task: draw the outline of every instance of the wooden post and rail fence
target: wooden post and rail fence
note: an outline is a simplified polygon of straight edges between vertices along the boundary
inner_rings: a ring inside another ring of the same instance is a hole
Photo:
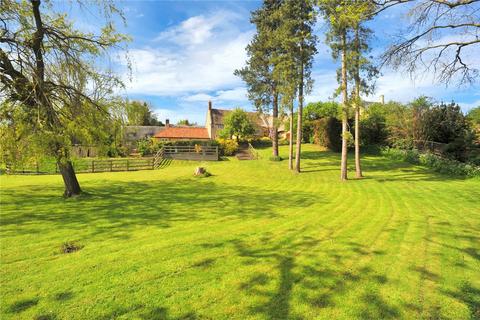
[[[173,160],[213,161],[219,160],[218,146],[200,146],[163,146],[153,157],[137,158],[93,159],[81,159],[72,162],[76,173],[86,173],[109,172],[126,171],[151,170],[159,168],[170,159]],[[58,164],[52,162],[41,164],[36,162],[29,165],[14,167],[7,165],[6,174],[59,174]]]

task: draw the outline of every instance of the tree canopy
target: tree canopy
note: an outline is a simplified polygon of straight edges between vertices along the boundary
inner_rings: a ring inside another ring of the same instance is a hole
[[[246,112],[240,108],[236,108],[225,116],[224,121],[224,127],[220,133],[220,136],[224,137],[229,138],[235,137],[237,141],[242,139],[246,139],[251,137],[255,132],[253,125]]]
[[[3,0],[1,4],[0,17],[0,95],[8,104],[16,118],[12,118],[14,125],[21,125],[29,129],[24,131],[38,136],[39,148],[56,158],[65,183],[65,195],[70,196],[81,192],[70,161],[69,146],[73,138],[87,131],[95,130],[100,122],[110,115],[103,102],[112,94],[112,89],[122,83],[106,68],[102,68],[95,62],[100,57],[105,57],[110,48],[118,48],[128,37],[116,31],[112,16],[119,13],[112,2],[101,2],[97,7],[105,19],[105,25],[97,33],[87,32],[76,29],[65,13],[55,12],[50,2],[37,0],[25,1]]]

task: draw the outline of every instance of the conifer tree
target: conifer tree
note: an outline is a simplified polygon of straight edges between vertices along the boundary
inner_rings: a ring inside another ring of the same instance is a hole
[[[316,54],[316,44],[317,38],[312,31],[316,20],[316,14],[313,1],[308,0],[304,1],[284,0],[279,10],[279,15],[283,24],[276,31],[277,36],[276,41],[281,48],[281,52],[278,56],[277,70],[279,75],[279,88],[286,105],[290,106],[290,134],[293,135],[293,102],[295,95],[298,95],[297,122],[296,146],[295,159],[295,171],[300,172],[301,149],[302,135],[302,118],[304,99],[304,94],[308,94],[311,90],[313,82],[311,78],[311,69],[314,55]],[[293,139],[290,138],[289,165],[292,169]]]
[[[356,178],[361,178],[363,175],[361,167],[360,150],[360,111],[363,106],[360,95],[362,93],[367,95],[374,90],[374,83],[371,82],[378,76],[378,70],[370,61],[368,55],[370,48],[368,43],[372,34],[372,30],[364,26],[365,21],[372,17],[375,7],[371,1],[357,0],[352,3],[357,14],[354,16],[354,20],[352,24],[353,36],[350,52],[348,54],[348,63],[347,68],[349,71],[350,77],[353,81],[354,88],[351,100],[354,108],[355,118],[354,130],[355,162]]]
[[[271,133],[273,156],[278,158],[278,126],[279,100],[278,85],[273,76],[275,66],[274,62],[279,51],[279,47],[272,35],[279,25],[278,15],[276,13],[282,1],[280,0],[264,0],[262,7],[252,13],[251,21],[256,27],[256,33],[246,49],[248,58],[245,68],[235,70],[234,74],[242,78],[247,86],[249,99],[260,113],[272,113]]]
[[[362,176],[360,161],[360,129],[359,125],[360,119],[360,109],[361,105],[360,94],[361,91],[367,92],[370,87],[367,80],[369,80],[377,74],[376,70],[364,55],[368,50],[367,42],[370,31],[362,26],[363,21],[372,16],[374,10],[373,2],[364,0],[320,0],[319,5],[328,23],[329,29],[326,40],[332,50],[332,55],[334,59],[340,58],[341,62],[341,66],[338,73],[339,87],[336,94],[341,93],[342,105],[342,139],[341,172],[340,177],[343,182],[348,179],[347,165],[348,153],[348,141],[351,135],[348,129],[348,124],[349,110],[352,103],[355,105],[355,154],[356,174],[358,178]],[[354,88],[352,99],[349,99],[348,90],[349,79],[353,79]],[[363,80],[361,77],[362,73],[367,75]]]
[[[353,8],[349,5],[352,1],[336,0],[322,0],[318,3],[328,23],[329,29],[326,40],[332,50],[332,57],[337,60],[340,56],[341,62],[341,66],[339,76],[339,80],[340,86],[336,93],[341,93],[342,97],[342,134],[341,169],[341,173],[340,177],[343,182],[348,179],[347,169],[347,163],[348,139],[349,135],[348,128],[348,115],[349,109],[347,67],[347,58],[348,42],[347,37],[352,27],[351,14],[350,10]]]

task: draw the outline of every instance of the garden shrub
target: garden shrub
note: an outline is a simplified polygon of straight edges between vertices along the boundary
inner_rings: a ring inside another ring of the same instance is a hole
[[[314,126],[314,139],[315,143],[325,147],[333,151],[337,152],[341,151],[341,146],[342,142],[341,135],[342,130],[341,123],[339,120],[333,117],[327,117],[315,121]]]
[[[259,138],[251,140],[252,147],[253,146],[257,148],[267,147],[271,147],[272,146],[272,142],[270,138],[268,137],[263,137]]]
[[[137,141],[137,151],[143,156],[152,154],[152,139],[145,138]]]
[[[365,146],[370,145],[385,145],[388,137],[388,134],[385,122],[385,118],[380,115],[376,114],[371,114],[368,118],[361,120],[360,125],[360,133],[361,145]]]
[[[414,149],[410,150],[404,150],[393,148],[387,148],[382,149],[382,154],[392,159],[405,161],[414,164],[419,164],[433,169],[433,170],[441,173],[459,176],[480,177],[480,167],[470,164],[463,163],[458,161],[441,157],[431,153],[421,153],[417,150]]]
[[[268,159],[271,161],[281,161],[283,160],[282,157],[278,156],[272,156]]]
[[[238,145],[239,146],[237,141],[232,139],[224,139],[220,138],[215,141],[218,143],[220,155],[223,156],[231,156],[235,154],[238,149]]]

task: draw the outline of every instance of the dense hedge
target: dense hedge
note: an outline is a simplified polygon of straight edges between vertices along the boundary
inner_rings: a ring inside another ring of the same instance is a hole
[[[333,117],[327,117],[314,121],[314,142],[331,150],[335,152],[340,152],[341,150],[342,141],[341,136],[342,126],[341,122],[337,119]]]
[[[429,153],[421,153],[417,150],[414,149],[410,150],[404,150],[386,147],[382,149],[381,154],[393,159],[405,161],[415,164],[421,164],[441,173],[459,176],[480,177],[480,167],[445,158]]]

